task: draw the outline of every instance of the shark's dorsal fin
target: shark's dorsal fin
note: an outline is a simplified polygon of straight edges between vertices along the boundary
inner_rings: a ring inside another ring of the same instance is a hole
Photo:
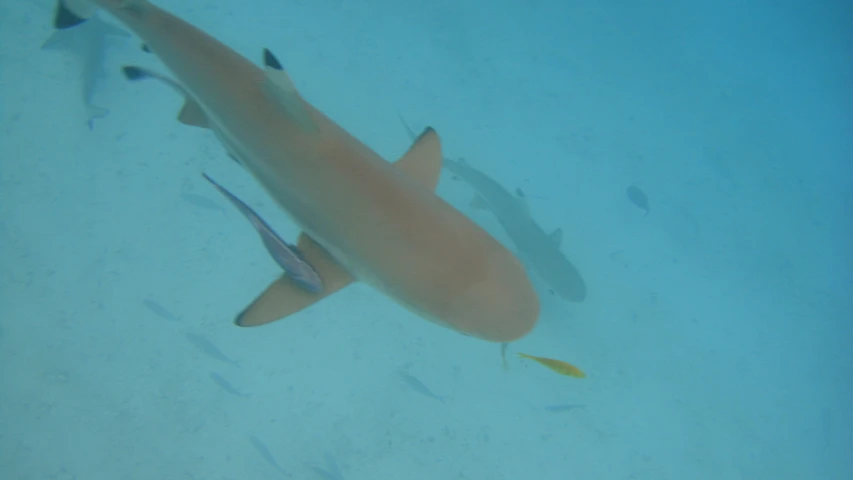
[[[137,66],[125,66],[122,70],[124,74],[129,80],[134,81],[146,79],[156,79],[166,84],[174,89],[185,98],[185,102],[177,117],[180,122],[187,125],[205,128],[209,128],[210,124],[209,119],[199,104],[191,97],[186,89],[176,81],[166,76],[145,68]]]
[[[242,312],[237,316],[234,323],[239,326],[245,327],[258,326],[270,323],[286,317],[302,310],[349,285],[354,279],[338,262],[331,257],[325,249],[304,233],[299,236],[297,246],[304,260],[310,264],[322,279],[323,289],[322,293],[310,293],[298,285],[287,276],[283,276],[276,280]]]
[[[563,232],[561,228],[556,228],[549,236],[554,244],[559,247],[561,245],[563,237]]]
[[[264,49],[264,64],[266,75],[266,81],[263,88],[270,100],[279,104],[287,113],[293,119],[306,131],[313,132],[318,130],[306,103],[300,96],[293,83],[279,61],[268,49]]]
[[[406,174],[431,190],[435,189],[439,180],[442,164],[441,145],[439,136],[432,127],[427,127],[415,140],[409,149],[394,165]]]

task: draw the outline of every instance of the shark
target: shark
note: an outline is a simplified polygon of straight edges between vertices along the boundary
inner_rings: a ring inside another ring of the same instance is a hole
[[[532,217],[527,203],[522,194],[515,195],[506,190],[501,184],[483,172],[474,168],[464,161],[443,158],[443,167],[466,183],[478,193],[471,205],[475,208],[487,210],[494,214],[504,230],[518,250],[519,255],[557,295],[568,301],[581,302],[586,298],[587,290],[586,283],[577,269],[560,250],[563,234],[562,229],[556,229],[548,234]],[[400,120],[410,137],[415,137],[414,132],[401,116]]]
[[[108,109],[97,105],[93,103],[93,97],[100,83],[106,76],[104,62],[107,49],[114,40],[121,38],[130,38],[130,33],[103,20],[96,15],[77,28],[70,30],[57,30],[42,44],[41,49],[46,50],[65,50],[78,57],[82,67],[82,99],[86,112],[86,122],[89,128],[93,129],[95,120],[104,117],[109,113]]]
[[[54,27],[61,29],[74,28],[103,8],[135,33],[171,72],[175,81],[165,82],[178,89],[185,101],[177,117],[181,123],[213,131],[230,156],[246,169],[274,201],[301,229],[295,247],[321,278],[323,291],[310,293],[282,274],[234,318],[235,325],[254,328],[291,316],[358,281],[370,285],[420,317],[457,332],[491,342],[511,342],[528,335],[538,322],[540,301],[522,262],[496,239],[435,193],[441,170],[441,140],[434,128],[426,128],[398,161],[390,163],[312,105],[299,92],[276,56],[264,48],[260,67],[202,30],[145,0],[61,0],[54,16]],[[124,73],[133,80],[166,78],[142,67],[130,67]]]

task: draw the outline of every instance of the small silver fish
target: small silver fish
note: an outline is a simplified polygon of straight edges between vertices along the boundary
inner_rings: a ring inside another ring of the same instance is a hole
[[[443,403],[445,397],[439,396],[435,394],[428,388],[417,378],[400,369],[397,373],[408,386],[417,392],[425,396],[439,401]]]
[[[151,299],[144,299],[142,303],[147,308],[153,313],[158,316],[166,320],[171,321],[179,321],[180,319],[161,305],[155,301]]]
[[[249,398],[251,396],[241,392],[237,390],[226,380],[218,374],[214,372],[210,372],[209,376],[217,385],[228,393],[232,395]]]
[[[325,480],[346,480],[333,456],[327,452],[324,455],[324,460],[326,465],[326,469],[314,466],[310,466],[311,470],[315,472],[319,476]]]
[[[630,201],[636,206],[645,212],[645,216],[649,216],[648,215],[650,211],[649,201],[647,195],[640,189],[633,185],[626,188],[626,193]]]
[[[189,333],[185,333],[185,337],[197,348],[204,353],[213,358],[223,362],[228,363],[240,369],[240,366],[238,362],[229,358],[225,355],[214,345],[207,339],[201,336]]]
[[[291,476],[289,472],[282,468],[276,461],[269,450],[264,443],[257,438],[249,434],[248,438],[252,445],[265,461],[281,473],[287,476]]]
[[[311,265],[303,259],[296,246],[287,243],[279,237],[263,219],[246,204],[207,175],[202,175],[247,218],[259,234],[268,252],[289,278],[305,290],[314,293],[321,293],[323,286],[320,277]]]

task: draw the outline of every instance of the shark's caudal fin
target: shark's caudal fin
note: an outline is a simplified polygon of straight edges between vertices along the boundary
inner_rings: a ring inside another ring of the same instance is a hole
[[[84,22],[92,17],[99,8],[94,0],[58,0],[54,16],[54,28],[61,30],[74,27]],[[114,4],[123,9],[131,9],[146,5],[148,0],[112,0],[108,3]]]
[[[234,320],[236,325],[246,327],[263,325],[286,317],[301,310],[342,289],[354,281],[352,276],[318,244],[304,233],[299,236],[298,248],[305,260],[316,270],[323,282],[324,290],[319,294],[313,294],[306,291],[286,276],[281,277],[275,281]],[[417,139],[406,153],[395,165],[404,173],[428,188],[434,189],[438,182],[441,166],[441,148],[439,136],[432,128],[427,128]]]

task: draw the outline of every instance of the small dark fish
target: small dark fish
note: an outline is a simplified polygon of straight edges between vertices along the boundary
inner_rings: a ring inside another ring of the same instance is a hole
[[[251,435],[248,436],[248,437],[253,446],[256,450],[264,459],[264,460],[281,473],[290,477],[290,473],[284,469],[277,463],[269,450],[264,443],[257,438]]]
[[[212,200],[204,196],[191,193],[182,193],[180,196],[184,201],[196,207],[207,210],[222,212],[224,213],[224,208]]]
[[[435,394],[423,384],[420,380],[406,372],[399,369],[398,374],[408,386],[417,392],[427,397],[444,402],[444,397]]]
[[[153,313],[160,317],[169,321],[179,321],[180,319],[161,305],[153,300],[151,299],[146,299],[142,301],[144,305],[147,308]]]
[[[238,368],[240,367],[238,362],[231,359],[226,356],[214,345],[207,339],[201,336],[189,333],[185,333],[185,337],[197,348],[204,353],[213,358],[223,362],[228,363]]]
[[[303,259],[296,246],[289,244],[282,240],[262,218],[252,209],[238,198],[205,174],[202,175],[247,218],[260,236],[268,252],[285,273],[289,277],[303,289],[312,293],[320,293],[323,289],[323,285],[319,276],[312,266]]]
[[[236,396],[245,397],[249,397],[250,395],[245,394],[237,390],[226,380],[217,373],[211,372],[210,377],[216,384],[228,393]]]
[[[316,474],[325,480],[345,480],[345,479],[335,459],[327,451],[324,456],[326,467],[325,469],[313,466],[310,467]]]
[[[636,206],[645,212],[645,216],[649,215],[650,210],[649,201],[647,195],[640,189],[633,185],[626,189],[626,193],[630,201]]]
[[[573,404],[558,404],[556,405],[552,405],[544,407],[544,410],[554,413],[559,413],[568,411],[580,408],[585,408],[585,405]]]
[[[509,363],[508,363],[506,355],[508,348],[509,344],[510,343],[506,342],[501,344],[501,353],[503,369],[507,371],[510,369]]]

